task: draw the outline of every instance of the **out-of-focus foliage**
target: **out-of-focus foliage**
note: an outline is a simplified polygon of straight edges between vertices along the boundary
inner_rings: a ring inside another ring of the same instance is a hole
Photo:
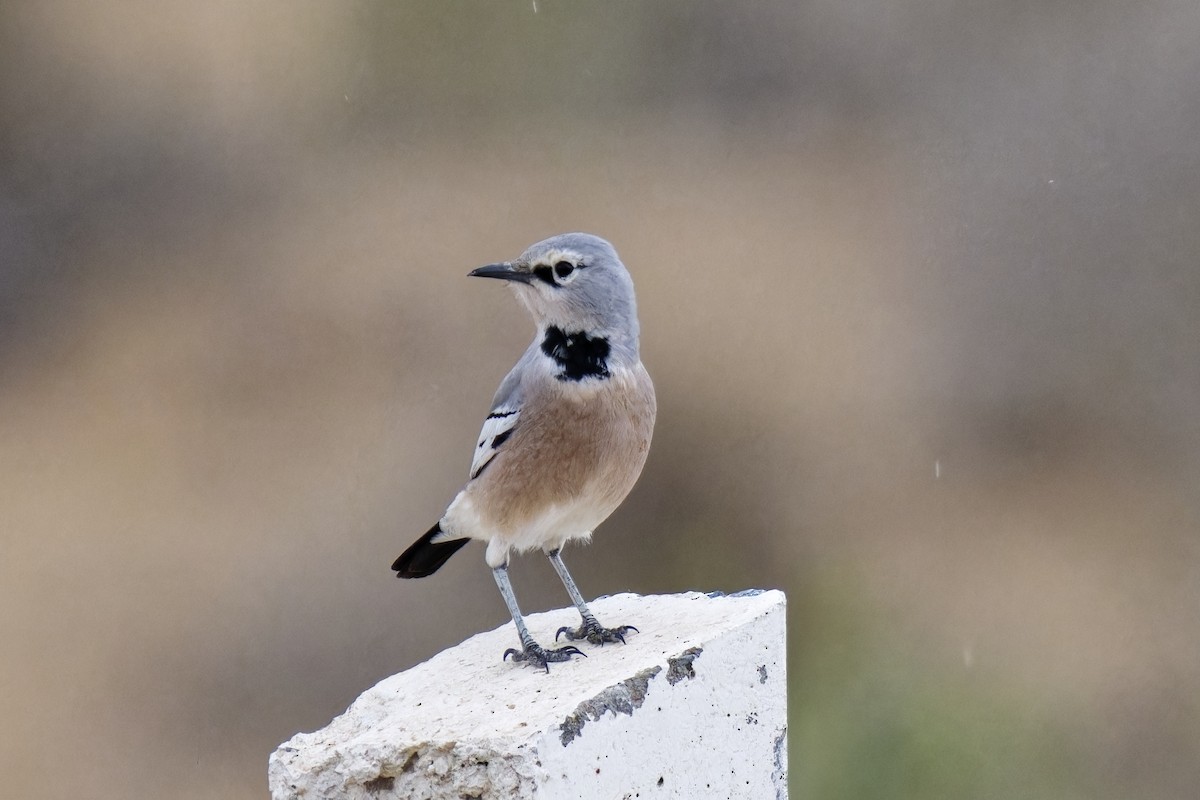
[[[225,797],[263,795],[267,753],[295,730],[318,728],[371,683],[507,617],[474,546],[428,581],[395,582],[386,565],[438,515],[462,479],[492,390],[524,346],[531,327],[507,294],[464,274],[558,231],[589,229],[614,241],[638,283],[645,359],[658,385],[661,418],[645,476],[624,507],[568,559],[587,594],[781,586],[791,596],[791,780],[795,797],[1188,797],[1200,781],[1200,225],[1200,6],[1182,0],[1059,2],[564,3],[520,3],[27,3],[0,7],[0,714],[0,767],[12,797]],[[516,590],[529,610],[566,602],[544,558],[514,564]]]

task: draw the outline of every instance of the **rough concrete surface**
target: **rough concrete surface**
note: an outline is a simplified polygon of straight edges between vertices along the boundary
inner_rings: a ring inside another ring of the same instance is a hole
[[[501,653],[516,642],[511,624],[475,636],[368,690],[323,730],[297,734],[277,749],[269,760],[269,782],[273,798],[419,798],[423,800],[515,798],[787,798],[786,721],[785,597],[780,591],[751,591],[729,595],[693,593],[659,596],[619,595],[597,599],[591,608],[603,623],[636,625],[626,645],[582,646],[589,657],[551,665],[550,673],[500,660]],[[543,643],[551,643],[558,627],[578,624],[577,613],[569,608],[527,616],[530,631]]]

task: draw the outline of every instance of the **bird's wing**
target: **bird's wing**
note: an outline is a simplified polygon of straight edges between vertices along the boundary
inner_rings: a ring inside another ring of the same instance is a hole
[[[494,398],[491,410],[484,422],[476,446],[470,470],[470,479],[474,480],[481,474],[511,435],[518,422],[521,410],[520,373],[523,364],[518,363],[501,384]]]

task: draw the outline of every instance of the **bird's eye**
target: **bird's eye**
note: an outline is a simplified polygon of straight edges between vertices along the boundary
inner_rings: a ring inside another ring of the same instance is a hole
[[[554,266],[554,270],[556,274],[560,279],[565,278],[573,272],[576,266],[566,261],[559,261]]]

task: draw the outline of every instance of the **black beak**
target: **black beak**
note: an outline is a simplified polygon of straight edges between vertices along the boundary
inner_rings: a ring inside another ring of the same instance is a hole
[[[510,263],[506,262],[483,266],[471,271],[467,276],[493,278],[524,283],[528,283],[534,278],[531,273],[517,269]]]

